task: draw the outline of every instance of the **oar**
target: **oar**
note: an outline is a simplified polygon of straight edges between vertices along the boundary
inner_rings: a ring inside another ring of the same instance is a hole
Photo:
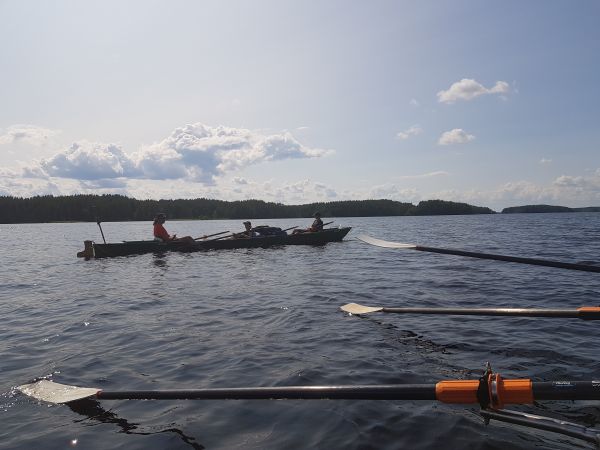
[[[99,226],[103,240],[103,241],[106,245],[106,243],[105,237],[101,226],[101,221],[99,217],[97,217],[96,220],[98,226]]]
[[[527,379],[504,379],[493,373],[478,380],[459,380],[441,381],[434,384],[353,385],[264,387],[226,388],[178,390],[141,390],[107,391],[96,388],[88,388],[65,385],[46,380],[20,386],[17,389],[30,397],[51,403],[66,403],[91,397],[106,400],[143,399],[150,400],[203,399],[207,400],[228,399],[277,399],[408,400],[437,400],[445,403],[464,404],[479,404],[483,407],[500,407],[506,404],[527,404],[537,400],[600,400],[600,381],[572,381],[538,382]],[[495,393],[492,399],[491,392]]]
[[[221,235],[227,233],[231,232],[228,230],[229,231],[225,231],[208,235],[206,235],[199,237],[193,239],[195,240],[199,240],[204,239],[215,236]]]
[[[403,314],[428,314],[451,315],[505,316],[541,317],[552,318],[577,318],[585,320],[600,320],[600,307],[581,307],[577,309],[535,309],[513,308],[429,308],[407,307],[370,307],[354,303],[350,303],[339,308],[343,311],[353,314],[358,315],[376,312]]]
[[[294,226],[294,227],[287,228],[281,231],[286,232],[293,229],[298,228],[298,226]]]
[[[329,221],[331,222],[324,223],[323,226],[324,226],[334,223],[334,221]]]
[[[365,235],[361,235],[356,238],[369,244],[381,247],[403,249],[409,249],[421,251],[485,259],[505,261],[526,264],[551,267],[582,271],[593,272],[600,273],[600,267],[596,266],[538,259],[508,256],[448,249],[428,247],[412,244],[387,241],[378,239]]]

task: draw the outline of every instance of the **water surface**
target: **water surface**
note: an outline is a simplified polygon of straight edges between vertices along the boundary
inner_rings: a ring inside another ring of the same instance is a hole
[[[562,308],[599,305],[600,274],[372,247],[354,239],[360,232],[390,240],[485,252],[577,262],[600,262],[600,213],[543,214],[335,219],[335,224],[354,227],[344,242],[318,247],[289,247],[138,256],[86,261],[75,257],[87,238],[102,242],[96,223],[0,225],[0,318],[0,447],[9,449],[54,448],[116,449],[211,448],[437,448],[478,449],[589,448],[584,444],[565,437],[498,423],[486,427],[474,408],[423,402],[369,401],[103,401],[74,406],[40,404],[15,392],[13,387],[43,376],[61,383],[98,387],[106,390],[337,384],[434,383],[442,379],[478,378],[486,360],[506,377],[523,377],[541,380],[600,378],[599,323],[574,320],[383,315],[349,316],[338,309],[349,302],[378,306],[536,307]],[[596,402],[547,402],[519,409],[598,426],[600,409]],[[239,221],[168,221],[168,231],[195,236],[243,228]],[[103,223],[107,241],[145,239],[151,234],[151,222]],[[301,219],[267,221],[283,228],[304,224]]]

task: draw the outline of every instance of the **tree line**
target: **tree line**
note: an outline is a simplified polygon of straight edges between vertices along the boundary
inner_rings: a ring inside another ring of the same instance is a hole
[[[0,223],[23,223],[109,221],[139,221],[152,220],[158,212],[165,213],[169,219],[253,219],[296,218],[311,217],[317,210],[325,217],[352,217],[463,214],[490,214],[495,212],[490,209],[461,203],[438,200],[422,201],[416,204],[387,200],[355,200],[311,203],[299,205],[289,205],[258,200],[227,201],[203,198],[193,199],[158,200],[140,200],[120,195],[85,195],[58,196],[47,195],[26,198],[6,196],[0,196]]]

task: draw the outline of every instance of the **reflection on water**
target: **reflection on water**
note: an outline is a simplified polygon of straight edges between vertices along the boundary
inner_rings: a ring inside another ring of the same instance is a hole
[[[194,437],[188,436],[180,430],[175,428],[169,428],[151,432],[145,432],[138,429],[140,425],[136,423],[130,422],[114,413],[103,408],[97,400],[87,398],[66,404],[70,410],[78,414],[83,416],[92,421],[97,421],[102,423],[115,424],[123,432],[127,434],[150,435],[161,433],[172,433],[180,437],[182,441],[190,447],[199,450],[206,448],[198,443]]]

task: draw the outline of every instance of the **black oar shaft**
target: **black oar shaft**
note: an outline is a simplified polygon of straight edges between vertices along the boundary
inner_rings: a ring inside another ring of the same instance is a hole
[[[411,385],[406,385],[350,386],[318,386],[312,387],[302,386],[280,387],[236,388],[199,389],[189,390],[137,391],[101,391],[96,395],[100,399],[151,399],[155,400],[166,399],[204,399],[208,400],[227,399],[336,399],[359,400],[436,400],[436,384],[425,384]]]
[[[539,400],[600,400],[600,381],[555,381],[553,382],[532,382],[532,387],[534,399]]]
[[[493,316],[514,316],[537,317],[560,318],[580,318],[580,311],[576,310],[558,309],[532,309],[510,308],[496,308],[492,309],[488,308],[415,308],[407,307],[405,308],[383,308],[382,311],[386,313],[409,314],[427,314],[450,315],[470,315]]]
[[[229,231],[224,231],[222,232],[216,233],[208,235],[206,235],[199,237],[193,239],[195,240],[205,239],[207,238],[220,235],[227,233],[229,233]]]
[[[583,271],[600,273],[600,267],[596,266],[562,262],[529,258],[517,257],[465,251],[421,246],[415,246],[414,249],[420,251],[430,252],[442,254],[446,254],[484,259],[504,261],[543,266],[560,268]]]
[[[97,395],[98,399],[144,399],[151,400],[178,399],[231,400],[254,399],[309,399],[354,400],[437,400],[449,403],[477,403],[478,380],[465,380],[463,381],[443,381],[436,384],[371,385],[344,386],[305,386],[203,389],[181,390],[99,391]],[[530,382],[526,380],[503,380],[501,391],[507,403],[528,403],[532,400],[600,400],[600,381],[574,381]]]

